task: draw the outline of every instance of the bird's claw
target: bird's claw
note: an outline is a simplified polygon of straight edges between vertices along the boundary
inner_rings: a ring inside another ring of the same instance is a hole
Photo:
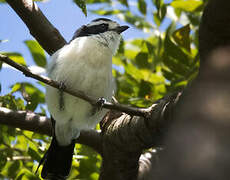
[[[103,106],[106,102],[106,99],[102,97],[101,98],[100,97],[96,103],[97,108],[100,110],[101,110]]]
[[[63,95],[64,92],[62,91],[66,89],[66,84],[65,86],[64,82],[60,82],[59,85],[59,110],[62,111],[64,110],[64,96],[63,98],[64,94]]]
[[[93,115],[97,112],[102,110],[103,106],[106,102],[106,99],[102,97],[100,98],[99,98],[97,102],[96,102],[94,107],[93,108],[92,113]]]
[[[61,92],[62,91],[66,89],[66,86],[64,82],[60,82],[59,84],[59,88]]]

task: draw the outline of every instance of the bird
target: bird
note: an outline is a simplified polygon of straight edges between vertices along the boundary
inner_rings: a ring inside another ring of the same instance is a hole
[[[93,20],[88,24],[82,26],[75,32],[73,37],[70,42],[54,53],[51,57],[47,69],[48,77],[60,83],[62,87],[70,88],[72,90],[78,90],[82,91],[86,94],[95,98],[100,102],[103,97],[106,100],[111,100],[113,94],[115,89],[115,85],[112,74],[112,58],[116,53],[119,47],[122,32],[126,31],[129,27],[126,25],[121,26],[115,21],[105,18],[98,18]],[[53,135],[51,143],[48,149],[42,159],[38,167],[43,164],[41,175],[42,178],[49,179],[66,179],[69,175],[71,168],[73,155],[74,153],[75,141],[80,135],[81,130],[86,130],[95,128],[96,124],[101,120],[107,111],[100,108],[95,111],[95,107],[83,100],[66,93],[59,89],[54,88],[50,86],[46,86],[46,103],[51,116],[53,131]]]

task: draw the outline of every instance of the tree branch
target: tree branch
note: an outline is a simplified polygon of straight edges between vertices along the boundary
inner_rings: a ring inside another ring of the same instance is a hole
[[[83,91],[77,90],[79,91],[68,89],[68,87],[64,88],[60,84],[59,82],[52,80],[47,77],[38,75],[29,70],[28,68],[17,63],[16,63],[5,55],[0,54],[0,60],[4,62],[22,72],[25,76],[30,77],[45,83],[46,84],[58,89],[60,89],[65,92],[69,94],[82,99],[90,103],[90,104],[94,106],[97,104],[98,100],[88,95],[86,95]],[[141,116],[145,117],[149,117],[150,108],[140,108],[132,107],[124,105],[118,104],[119,103],[114,104],[109,102],[105,102],[102,106],[103,108],[116,110],[127,113],[127,114]]]
[[[0,107],[0,124],[2,124],[17,128],[24,129],[22,130],[27,130],[46,135],[51,136],[51,123],[50,119],[45,116],[41,116],[33,112],[27,111],[15,111],[2,107]],[[96,151],[101,154],[102,152],[102,142],[100,134],[98,132],[91,130],[88,131],[81,131],[80,137],[76,140],[76,143],[80,143],[81,144],[86,145],[92,148]]]
[[[168,129],[172,122],[173,122],[172,115],[181,93],[176,93],[171,95],[170,95],[163,98],[154,103],[150,108],[150,114],[149,118],[145,118],[136,116],[131,116],[127,114],[119,112],[114,111],[110,111],[101,122],[102,135],[103,141],[103,160],[101,172],[100,176],[100,180],[108,180],[106,179],[115,180],[135,180],[138,178],[138,174],[141,173],[139,178],[141,179],[147,171],[146,170],[146,165],[142,164],[143,162],[140,158],[143,151],[148,148],[162,145],[162,140],[165,135],[168,131]]]
[[[26,25],[30,31],[30,33],[50,55],[62,47],[66,44],[65,40],[59,32],[47,19],[40,10],[37,5],[32,1],[34,0],[6,0],[9,5],[10,5],[23,21]]]

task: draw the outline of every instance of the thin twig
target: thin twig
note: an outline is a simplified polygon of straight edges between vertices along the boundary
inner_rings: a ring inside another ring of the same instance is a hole
[[[11,157],[7,157],[7,161],[18,161],[16,160],[30,161],[32,158],[29,156],[15,156]]]
[[[85,94],[83,91],[77,90],[72,90],[62,86],[59,82],[53,80],[45,76],[35,74],[26,67],[19,64],[15,62],[8,57],[4,55],[0,54],[0,60],[15,68],[20,71],[26,76],[40,81],[55,88],[60,89],[65,92],[69,94],[82,99],[88,102],[92,105],[94,106],[97,104],[98,100],[99,99],[95,99],[95,98]],[[127,113],[127,114],[132,115],[147,117],[149,117],[150,108],[143,108],[131,107],[126,105],[118,104],[119,103],[114,104],[110,102],[105,102],[102,106],[103,108],[116,110]]]

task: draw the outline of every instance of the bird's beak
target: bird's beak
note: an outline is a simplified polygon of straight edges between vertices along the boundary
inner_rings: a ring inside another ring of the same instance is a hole
[[[113,30],[119,34],[123,32],[129,28],[129,26],[119,26],[114,29]]]

